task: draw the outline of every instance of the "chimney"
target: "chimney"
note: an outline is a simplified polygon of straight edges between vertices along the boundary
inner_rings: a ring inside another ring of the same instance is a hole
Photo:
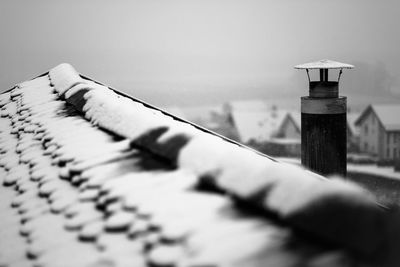
[[[353,65],[327,60],[320,60],[320,61],[303,64],[295,66],[296,69],[305,69],[309,80],[309,96],[301,97],[301,161],[304,166],[314,171],[323,175],[328,175],[337,174],[342,176],[346,176],[347,170],[347,151],[346,145],[347,139],[346,96],[339,96],[339,83],[341,74],[343,69],[351,69],[355,67]],[[337,81],[329,81],[329,69],[339,69]],[[309,73],[310,70],[319,70],[320,81],[311,81]]]

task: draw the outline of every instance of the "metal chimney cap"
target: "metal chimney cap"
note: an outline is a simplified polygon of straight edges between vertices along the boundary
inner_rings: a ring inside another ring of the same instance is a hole
[[[293,68],[298,69],[350,69],[354,68],[354,66],[349,64],[338,62],[330,60],[325,59],[319,61],[302,64],[298,65]]]

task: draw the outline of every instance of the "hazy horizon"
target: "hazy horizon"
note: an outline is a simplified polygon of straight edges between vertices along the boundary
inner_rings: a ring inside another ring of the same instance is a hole
[[[5,0],[0,3],[0,31],[1,41],[0,80],[1,90],[6,90],[16,83],[30,78],[63,62],[71,63],[79,72],[141,99],[160,106],[177,105],[186,106],[216,104],[235,99],[270,98],[280,98],[297,99],[307,93],[307,79],[304,72],[293,69],[293,65],[326,58],[356,65],[356,69],[343,72],[341,83],[341,94],[349,96],[349,103],[376,101],[400,102],[400,55],[399,2],[394,0],[381,2],[372,0],[332,1],[304,0],[300,1],[280,0],[263,1],[259,0],[227,0],[111,1],[67,1],[41,0],[35,1]]]

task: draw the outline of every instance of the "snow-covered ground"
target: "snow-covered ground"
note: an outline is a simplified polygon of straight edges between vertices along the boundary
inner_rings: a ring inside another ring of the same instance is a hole
[[[348,172],[359,173],[365,173],[375,175],[382,177],[387,178],[398,180],[400,181],[400,172],[396,172],[394,171],[394,167],[389,166],[387,167],[379,167],[375,164],[348,164],[347,167]]]
[[[400,181],[400,172],[396,172],[394,171],[394,167],[390,166],[378,166],[375,164],[360,164],[348,163],[347,165],[347,169],[348,173],[362,173],[379,176],[384,178],[388,178],[398,180]],[[280,157],[276,159],[283,162],[299,165],[301,164],[301,163],[299,158],[294,158]]]

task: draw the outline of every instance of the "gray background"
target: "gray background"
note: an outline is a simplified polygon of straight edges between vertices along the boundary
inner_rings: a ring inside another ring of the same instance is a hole
[[[9,88],[15,83],[29,78],[63,62],[71,63],[80,72],[121,90],[158,105],[187,105],[214,104],[233,99],[249,99],[257,97],[296,100],[306,92],[306,74],[292,68],[297,64],[327,58],[357,65],[356,69],[343,73],[342,93],[349,96],[352,104],[375,102],[398,102],[400,93],[400,68],[399,64],[400,34],[399,1],[393,0],[342,0],[332,1],[310,0],[242,0],[204,0],[114,1],[100,0],[92,1],[72,0],[68,1],[46,0],[25,1],[17,0],[0,0],[0,90]]]

